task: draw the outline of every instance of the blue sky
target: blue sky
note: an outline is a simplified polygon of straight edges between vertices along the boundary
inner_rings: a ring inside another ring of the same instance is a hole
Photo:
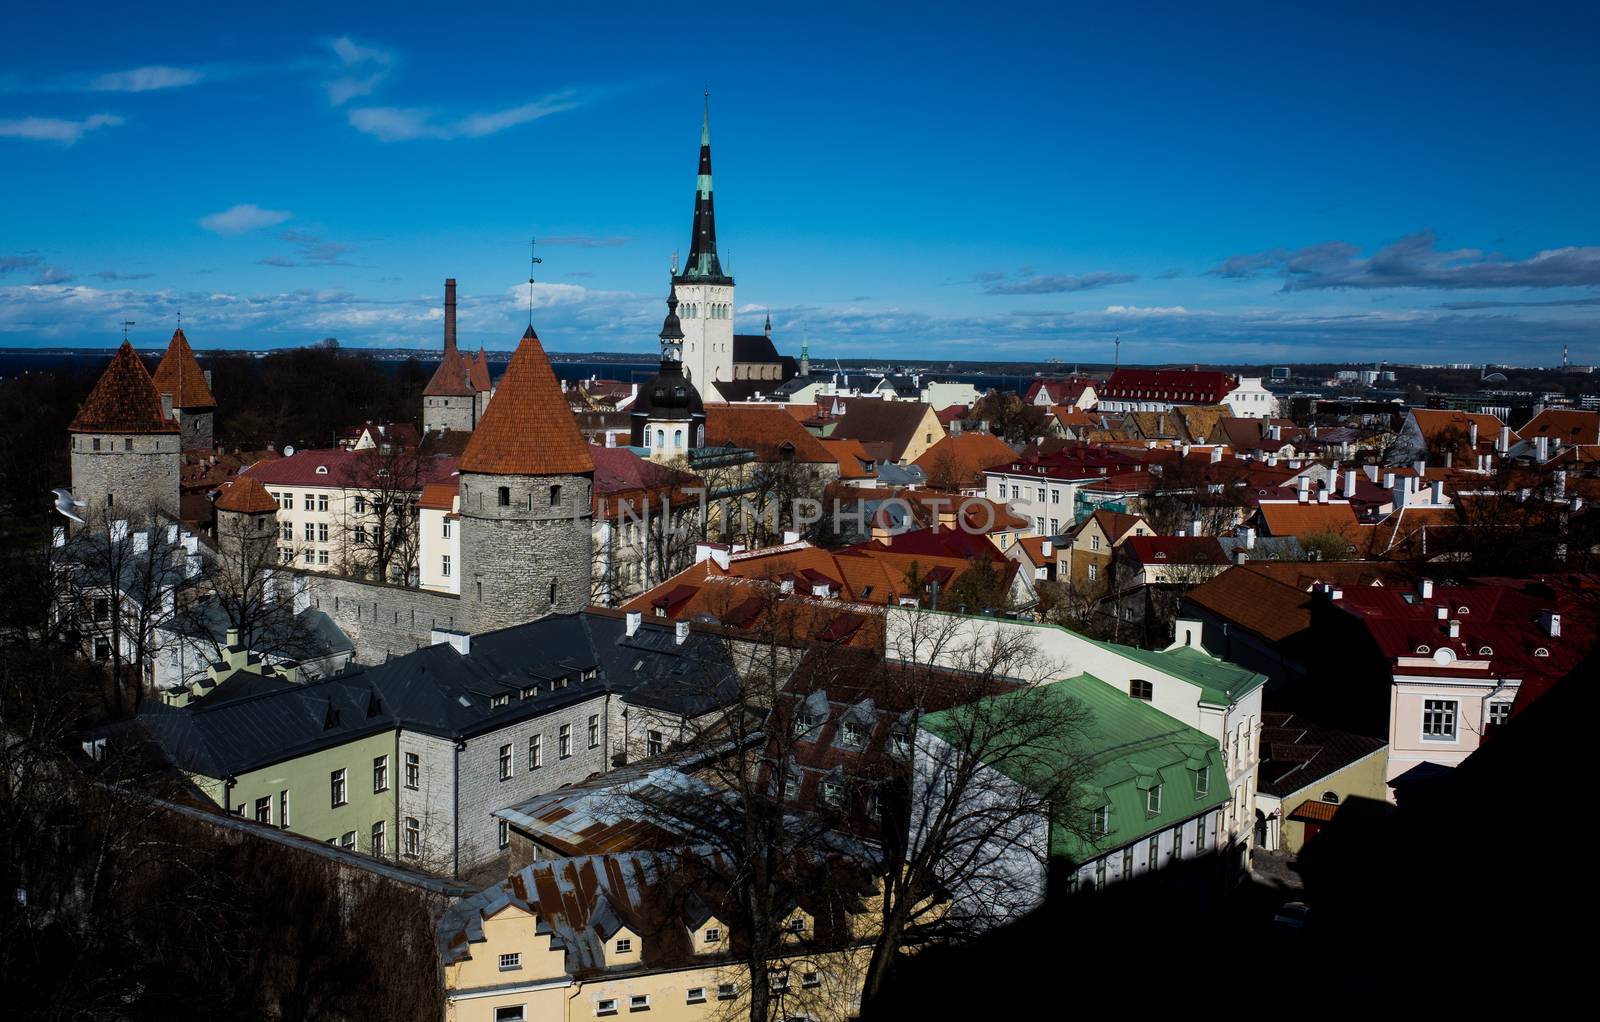
[[[1390,5],[1311,12],[1239,5],[1222,15],[1182,5],[813,5],[773,14],[730,5],[447,5],[195,7],[14,7],[0,49],[0,345],[111,344],[128,318],[142,344],[161,343],[177,319],[198,347],[268,347],[317,341],[437,348],[443,277],[459,278],[463,340],[509,349],[526,321],[528,237],[541,238],[535,323],[553,350],[653,350],[671,252],[687,250],[702,90],[710,87],[720,252],[738,281],[739,328],[754,330],[770,308],[781,349],[795,351],[804,332],[819,356],[1108,360],[1119,335],[1125,361],[1485,360],[1548,365],[1570,344],[1574,361],[1600,362],[1599,7],[1521,4],[1511,12],[1468,4],[1405,13]]]

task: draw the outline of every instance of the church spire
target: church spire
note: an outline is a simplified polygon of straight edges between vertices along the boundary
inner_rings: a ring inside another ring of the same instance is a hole
[[[716,243],[710,146],[709,113],[709,94],[707,91],[704,108],[691,244],[680,280],[716,283],[731,283],[731,279],[724,274],[717,254]]]

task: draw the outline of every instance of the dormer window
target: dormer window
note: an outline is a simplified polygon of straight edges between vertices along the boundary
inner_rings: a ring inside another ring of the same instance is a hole
[[[716,927],[709,927],[704,931],[703,942],[709,945],[721,943],[722,937],[720,928]]]
[[[860,748],[865,745],[867,737],[866,729],[859,724],[852,722],[846,722],[842,729],[842,740],[845,745],[852,748]]]
[[[630,954],[632,951],[632,941],[628,938],[620,938],[615,941],[614,946],[614,950],[616,954]]]
[[[319,465],[315,470],[315,474],[320,475],[327,475],[328,471],[327,467],[323,465]]]
[[[1109,824],[1110,807],[1107,803],[1093,810],[1091,819],[1093,832],[1099,834],[1108,834],[1110,829]]]
[[[1152,816],[1161,813],[1163,784],[1158,783],[1149,788],[1146,794],[1146,806],[1147,814]]]

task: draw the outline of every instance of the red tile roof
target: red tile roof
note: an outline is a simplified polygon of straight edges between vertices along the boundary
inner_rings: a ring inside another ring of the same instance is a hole
[[[992,434],[980,432],[967,432],[951,436],[947,436],[937,442],[912,463],[924,469],[929,486],[936,488],[955,489],[981,487],[984,483],[983,470],[997,464],[1009,461],[1017,456],[1005,442]]]
[[[469,380],[474,390],[478,392],[485,392],[491,390],[492,384],[488,362],[485,350],[480,346],[478,353],[471,361]]]
[[[130,343],[124,341],[70,424],[69,432],[84,432],[148,434],[178,432],[177,424],[163,416],[161,401],[149,374]]]
[[[472,435],[459,464],[462,472],[504,475],[548,475],[593,473],[595,467],[588,444],[584,441],[537,336],[530,325],[521,339],[494,397]]]
[[[384,463],[375,450],[354,451],[343,448],[298,450],[290,457],[256,463],[240,471],[240,477],[253,476],[268,486],[287,485],[341,488],[362,486],[369,466],[381,467]],[[417,457],[417,475],[420,488],[434,482],[450,482],[457,468],[456,459],[448,457],[424,457]]]
[[[181,328],[176,330],[153,376],[153,381],[158,394],[171,395],[173,408],[194,411],[213,409],[217,406],[205,377]]]
[[[1546,409],[1523,426],[1517,433],[1524,439],[1546,436],[1558,438],[1565,444],[1591,445],[1600,443],[1600,412],[1568,409]]]
[[[806,463],[835,463],[835,459],[824,446],[780,405],[712,405],[707,408],[706,439],[708,447],[730,443],[737,447],[755,450],[758,460],[767,461],[783,460],[786,446],[792,453],[792,461]]]
[[[250,514],[275,513],[278,509],[278,501],[267,490],[259,478],[251,475],[244,475],[229,483],[223,490],[215,505],[217,510]]]
[[[452,511],[454,506],[454,500],[458,492],[458,481],[453,478],[450,482],[431,483],[425,484],[418,504],[419,508],[433,510]]]
[[[471,360],[461,355],[452,337],[447,337],[442,360],[424,390],[424,396],[471,396],[474,392],[471,378],[472,368]]]
[[[1096,391],[1099,401],[1135,401],[1148,400],[1192,404],[1218,404],[1237,386],[1237,380],[1225,373],[1212,371],[1168,370],[1123,370],[1119,369]]]
[[[1122,546],[1133,554],[1143,564],[1223,565],[1227,563],[1227,558],[1217,539],[1211,536],[1197,537],[1175,536],[1135,536],[1127,539]]]

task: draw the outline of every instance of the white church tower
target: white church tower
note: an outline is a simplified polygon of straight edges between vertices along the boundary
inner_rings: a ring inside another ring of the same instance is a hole
[[[722,271],[716,250],[709,125],[709,101],[707,97],[703,121],[691,246],[682,271],[673,277],[683,335],[682,359],[683,375],[698,389],[705,403],[724,402],[715,384],[733,380],[734,280]]]

